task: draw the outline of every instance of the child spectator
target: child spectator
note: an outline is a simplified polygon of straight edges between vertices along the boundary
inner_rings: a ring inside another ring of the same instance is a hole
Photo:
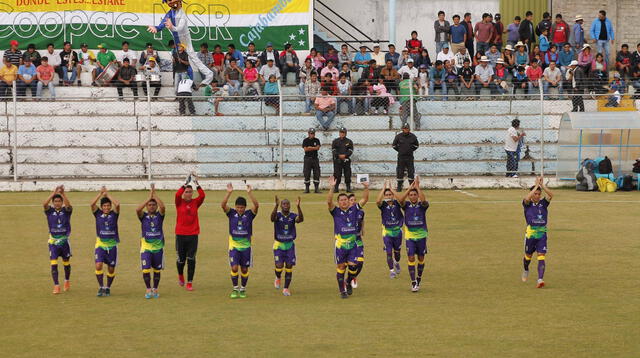
[[[429,76],[428,69],[426,65],[421,65],[419,69],[419,73],[417,79],[418,91],[420,96],[425,96],[428,94],[429,82]]]
[[[280,109],[279,102],[279,98],[277,95],[279,94],[279,90],[276,76],[272,74],[268,77],[268,82],[266,82],[264,86],[264,90],[265,100],[265,104],[274,108],[277,115]]]
[[[375,96],[372,101],[372,106],[374,109],[374,114],[378,114],[378,108],[383,107],[382,113],[386,115],[388,111],[389,106],[395,102],[394,98],[391,94],[387,92],[386,86],[384,84],[384,77],[378,77],[378,83],[372,87],[375,94]]]
[[[222,116],[223,114],[219,112],[219,103],[224,100],[224,98],[229,96],[229,86],[225,85],[221,88],[218,87],[218,83],[214,80],[211,84],[205,87],[204,92],[204,96],[208,98],[207,100],[214,105],[214,111],[216,116]]]
[[[514,87],[514,93],[516,89],[521,89],[525,90],[528,88],[528,84],[529,80],[526,74],[524,66],[518,66],[515,73],[513,78],[512,83]]]
[[[333,80],[333,74],[331,73],[326,73],[322,80],[321,84],[321,88],[322,87],[326,88],[330,96],[337,96],[339,92],[336,83],[337,82]]]
[[[422,41],[418,39],[418,34],[415,30],[411,32],[411,39],[407,40],[406,43],[406,48],[408,49],[409,55],[412,58],[416,61],[422,51],[423,47]]]
[[[341,73],[339,80],[337,84],[339,98],[338,96],[337,101],[337,108],[336,110],[339,115],[340,113],[340,107],[341,103],[346,103],[348,107],[348,113],[355,115],[354,110],[354,99],[349,97],[352,93],[351,83],[348,78],[347,74]]]

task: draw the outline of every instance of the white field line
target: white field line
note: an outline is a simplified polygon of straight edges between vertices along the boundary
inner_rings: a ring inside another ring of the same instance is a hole
[[[480,197],[476,194],[470,193],[463,190],[459,190],[457,189],[453,191],[472,197]]]

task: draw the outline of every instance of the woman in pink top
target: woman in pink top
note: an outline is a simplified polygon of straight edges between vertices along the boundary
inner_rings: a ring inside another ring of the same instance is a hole
[[[582,51],[578,54],[578,65],[582,67],[585,73],[586,74],[590,72],[591,66],[594,59],[592,54],[591,51],[591,47],[587,44],[585,44]]]
[[[254,67],[252,61],[246,61],[246,67],[243,72],[243,85],[242,89],[244,97],[248,95],[249,87],[254,88],[258,95],[262,94],[261,93],[261,89],[257,79],[259,78],[258,71]]]
[[[315,48],[310,49],[310,53],[307,57],[307,58],[312,60],[312,63],[314,67],[318,73],[323,68],[326,61],[326,60],[322,55],[322,54],[318,52]]]
[[[372,87],[373,91],[375,92],[375,96],[372,101],[372,106],[374,109],[374,113],[377,114],[379,107],[383,107],[383,113],[388,115],[388,110],[389,106],[393,104],[395,101],[394,97],[389,93],[388,94],[387,89],[384,83],[384,77],[381,76],[378,80],[378,83]]]

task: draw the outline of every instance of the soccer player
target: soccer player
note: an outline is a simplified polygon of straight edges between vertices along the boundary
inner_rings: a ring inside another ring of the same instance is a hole
[[[72,214],[72,207],[64,191],[64,186],[58,186],[54,190],[43,203],[44,213],[46,215],[49,229],[49,238],[48,242],[50,257],[51,274],[54,285],[53,294],[59,294],[60,290],[58,272],[58,258],[61,257],[63,262],[65,279],[64,282],[64,291],[70,290],[70,278],[71,268],[70,264],[71,252],[70,246],[68,241],[71,231],[70,219]]]
[[[418,175],[405,193],[400,197],[399,202],[404,209],[405,225],[404,234],[408,259],[408,270],[411,278],[412,292],[418,292],[420,287],[421,279],[425,264],[425,255],[427,252],[427,241],[428,233],[426,217],[426,212],[429,207],[429,202],[426,200],[424,192],[420,189],[420,183],[419,178]],[[416,273],[416,255],[418,260],[417,265],[417,276]]]
[[[542,288],[545,284],[543,278],[546,266],[545,261],[545,256],[547,252],[547,229],[548,207],[553,197],[553,193],[548,189],[544,183],[544,178],[541,176],[536,178],[535,185],[530,188],[530,191],[523,200],[524,213],[527,226],[525,236],[525,252],[523,261],[524,269],[522,276],[522,281],[526,282],[528,278],[529,268],[533,253],[537,251],[538,273],[537,288]],[[542,191],[546,194],[546,198],[543,198]]]
[[[364,205],[368,202],[369,196],[369,183],[365,182],[363,185],[365,189],[363,194],[363,198],[358,202],[354,193],[348,194],[350,206],[355,208],[358,212],[358,218],[357,222],[358,228],[358,233],[356,238],[357,258],[356,267],[357,265],[356,273],[352,280],[348,283],[354,288],[358,288],[357,277],[362,271],[364,260],[364,246],[362,238],[364,233],[364,219],[365,213],[363,209]]]
[[[196,265],[196,257],[198,242],[198,236],[200,232],[198,214],[198,210],[205,200],[205,193],[199,184],[195,173],[191,173],[187,178],[185,184],[175,193],[175,202],[177,215],[175,232],[176,236],[177,267],[179,282],[179,286],[185,286],[184,269],[185,263],[187,264],[187,276],[186,291],[193,291],[193,281]],[[190,183],[192,180],[195,185],[199,196],[193,199],[193,187]]]
[[[151,189],[149,197],[136,208],[136,213],[141,223],[141,265],[146,289],[145,298],[149,299],[153,297],[159,298],[158,289],[162,270],[164,266],[164,258],[163,254],[164,242],[163,223],[165,216],[165,205],[156,194],[155,189],[155,185],[151,183]],[[153,290],[151,287],[151,269],[153,269]],[[143,211],[146,207],[147,211]]]
[[[390,278],[396,278],[400,272],[400,265],[399,263],[401,255],[402,235],[402,229],[404,222],[404,218],[400,204],[397,199],[397,194],[393,189],[390,181],[385,180],[383,187],[377,198],[376,203],[381,212],[383,241],[387,259],[387,263],[390,271]]]
[[[290,212],[291,204],[289,200],[285,199],[280,202],[277,196],[275,198],[275,206],[271,214],[271,220],[274,224],[274,233],[275,241],[273,246],[276,278],[274,284],[276,289],[280,289],[282,271],[285,270],[285,280],[284,287],[282,292],[284,296],[291,296],[289,288],[292,278],[293,267],[296,263],[296,256],[294,239],[296,239],[296,224],[303,222],[304,219],[300,204],[300,197],[298,197],[296,203],[298,214]],[[280,205],[281,211],[277,211]]]
[[[233,286],[232,292],[230,296],[232,299],[239,298],[246,298],[246,287],[249,276],[249,269],[252,265],[251,241],[252,233],[252,226],[253,220],[258,212],[259,204],[253,195],[251,185],[246,185],[247,194],[252,203],[252,209],[246,211],[247,201],[244,197],[238,197],[235,202],[235,209],[228,207],[227,203],[233,191],[233,187],[230,182],[227,186],[227,192],[221,203],[221,207],[229,219],[229,261],[231,268],[231,278]],[[238,275],[241,275],[241,282],[238,286]]]
[[[117,263],[117,246],[119,242],[118,221],[120,205],[108,192],[107,188],[103,186],[98,194],[92,202],[90,206],[96,221],[96,233],[97,235],[95,249],[95,272],[99,286],[97,297],[106,297],[110,296],[110,289],[115,278],[115,270]],[[108,265],[107,280],[107,286],[104,285],[103,263]],[[100,207],[96,206],[100,200]]]
[[[327,198],[328,210],[333,217],[334,223],[335,253],[335,261],[337,268],[337,281],[341,298],[346,299],[353,291],[351,284],[345,284],[345,280],[344,275],[348,264],[348,269],[347,282],[351,283],[357,272],[357,249],[356,242],[358,231],[358,209],[350,204],[348,196],[344,193],[340,193],[337,198],[337,206],[333,199],[336,182],[335,177],[331,176],[329,179],[329,192]]]

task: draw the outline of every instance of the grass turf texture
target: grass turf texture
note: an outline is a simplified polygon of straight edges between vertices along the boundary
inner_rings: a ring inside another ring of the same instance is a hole
[[[273,288],[272,226],[269,217],[275,192],[255,192],[262,205],[254,226],[254,262],[248,286],[248,299],[229,300],[231,288],[227,258],[227,221],[219,206],[223,192],[209,192],[200,212],[201,232],[193,293],[178,287],[174,259],[174,223],[173,192],[160,192],[168,208],[165,230],[167,234],[166,265],[160,286],[161,299],[145,300],[139,261],[140,226],[132,205],[143,201],[148,192],[112,192],[121,202],[119,264],[111,298],[97,298],[93,261],[95,226],[88,204],[95,193],[69,193],[74,208],[72,220],[72,291],[53,296],[48,260],[46,222],[40,204],[48,193],[0,193],[1,260],[0,346],[4,356],[42,356],[50,353],[85,357],[106,350],[113,356],[196,356],[241,353],[248,356],[320,356],[339,355],[396,356],[415,352],[427,356],[520,356],[523,351],[549,352],[554,356],[632,357],[640,352],[639,229],[640,200],[637,192],[606,194],[558,190],[550,208],[550,235],[545,289],[535,289],[537,263],[534,258],[528,283],[521,282],[524,221],[520,202],[525,190],[473,190],[474,197],[451,191],[428,191],[429,253],[421,292],[411,294],[403,246],[401,278],[390,280],[382,248],[379,213],[373,201],[378,192],[373,190],[366,211],[365,241],[366,262],[353,297],[343,301],[338,296],[333,259],[332,221],[324,203],[325,195],[301,194],[305,222],[298,227],[297,251],[299,262],[294,271],[291,297],[283,297],[281,291]],[[294,200],[299,192],[278,192],[279,197]],[[232,201],[245,191],[235,191]]]

